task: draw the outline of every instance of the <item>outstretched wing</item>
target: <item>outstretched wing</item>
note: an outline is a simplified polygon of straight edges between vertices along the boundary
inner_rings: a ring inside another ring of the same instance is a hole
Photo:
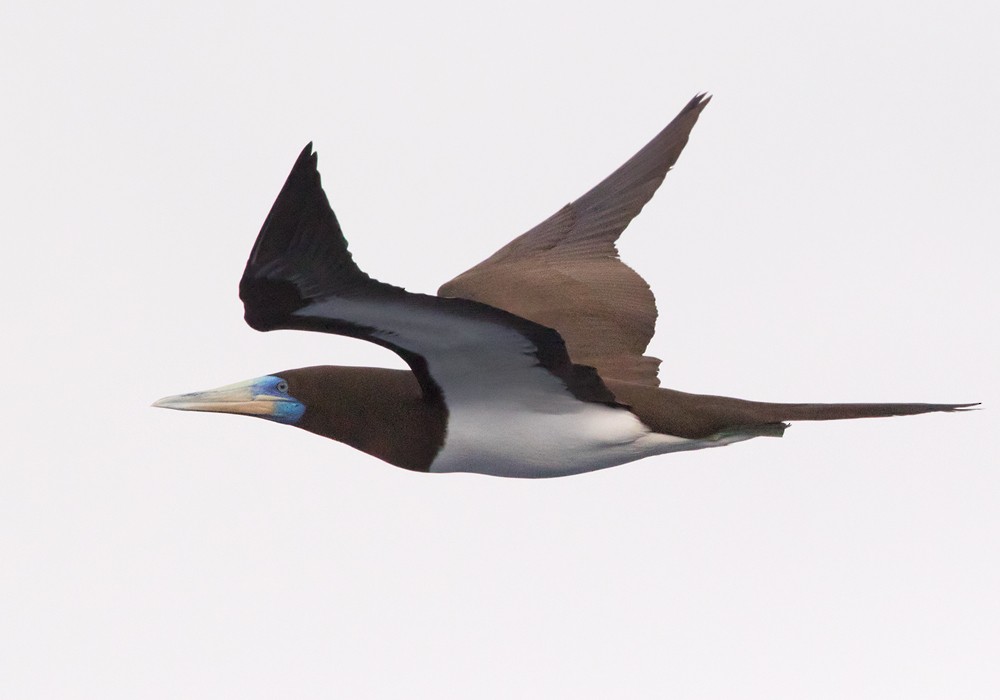
[[[294,329],[325,332],[355,337],[387,347],[401,356],[415,373],[427,399],[464,401],[501,400],[544,402],[546,398],[564,397],[569,393],[581,400],[613,404],[616,400],[593,369],[572,364],[563,341],[556,331],[476,301],[415,294],[370,278],[354,263],[335,215],[322,188],[311,143],[301,153],[265,221],[249,257],[239,288],[247,323],[257,330]]]
[[[590,191],[439,289],[439,296],[480,301],[557,330],[564,339],[573,362],[596,367],[602,377],[657,387],[659,359],[643,355],[653,334],[657,312],[654,297],[646,281],[619,259],[615,241],[655,192],[679,156],[698,117],[710,98],[702,94],[694,97],[673,121],[628,161]]]

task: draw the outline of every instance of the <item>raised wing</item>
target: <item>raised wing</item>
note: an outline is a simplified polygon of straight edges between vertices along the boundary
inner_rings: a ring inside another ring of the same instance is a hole
[[[474,267],[440,287],[439,296],[480,301],[557,330],[564,339],[573,362],[596,367],[602,377],[658,387],[658,359],[643,355],[654,332],[657,311],[653,294],[644,279],[619,259],[615,241],[655,192],[679,156],[698,117],[710,98],[702,94],[694,97],[673,121],[628,161],[591,190]]]
[[[318,331],[360,338],[392,349],[411,366],[428,400],[493,401],[503,399],[540,401],[569,393],[582,400],[613,404],[616,400],[592,368],[571,364],[563,341],[556,331],[476,301],[413,294],[371,278],[355,265],[335,215],[322,188],[311,143],[301,153],[265,221],[249,257],[239,288],[247,323],[257,330],[290,329]]]

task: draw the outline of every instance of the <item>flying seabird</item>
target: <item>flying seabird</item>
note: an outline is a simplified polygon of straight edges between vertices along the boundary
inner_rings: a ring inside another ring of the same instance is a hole
[[[592,471],[663,453],[720,446],[761,436],[782,436],[788,421],[894,416],[963,409],[976,404],[881,403],[783,404],[687,393],[658,387],[658,359],[644,355],[658,314],[648,283],[619,259],[615,241],[655,192],[679,156],[709,96],[694,97],[673,121],[627,162],[590,191],[440,288],[437,296],[413,293],[371,278],[356,265],[322,186],[311,142],[302,150],[264,223],[251,252],[239,288],[247,323],[256,330],[292,329],[348,335],[386,347],[403,358],[410,370],[339,366],[296,368],[212,390],[163,398],[153,406],[257,416],[292,425],[347,444],[394,465],[419,472],[470,472],[509,477],[552,477]]]

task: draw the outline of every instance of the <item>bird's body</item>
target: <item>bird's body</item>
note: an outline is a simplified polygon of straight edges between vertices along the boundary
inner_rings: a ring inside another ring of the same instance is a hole
[[[579,401],[571,396],[553,393],[539,398],[538,403],[480,401],[449,404],[448,430],[442,448],[429,467],[430,472],[468,471],[498,476],[531,477],[563,476],[606,468],[665,452],[724,444],[751,436],[719,435],[699,440],[652,431],[629,407]]]
[[[311,145],[302,152],[261,230],[239,287],[249,325],[262,331],[283,328],[328,332],[356,337],[388,347],[404,359],[411,370],[329,366],[294,369],[216,390],[170,397],[155,404],[170,408],[259,415],[335,439],[397,466],[417,471],[470,472],[513,477],[550,477],[591,471],[662,453],[723,445],[764,435],[781,436],[787,420],[819,420],[913,414],[961,409],[970,404],[778,404],[685,393],[658,387],[658,360],[643,355],[653,332],[657,312],[651,290],[641,277],[619,260],[614,241],[653,194],[685,146],[688,135],[708,99],[698,95],[656,138],[600,184],[478,265],[442,286],[438,296],[414,294],[372,279],[356,266],[321,186]]]

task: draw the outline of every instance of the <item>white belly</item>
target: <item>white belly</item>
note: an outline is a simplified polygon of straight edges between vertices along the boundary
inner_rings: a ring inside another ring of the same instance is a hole
[[[548,411],[528,411],[523,405],[507,407],[503,404],[490,403],[449,405],[449,418],[444,445],[430,467],[430,472],[471,472],[499,476],[529,478],[555,477],[592,471],[667,452],[723,445],[747,438],[733,436],[712,440],[691,440],[652,432],[628,410],[592,403],[584,403],[569,397],[555,406],[547,406]]]

